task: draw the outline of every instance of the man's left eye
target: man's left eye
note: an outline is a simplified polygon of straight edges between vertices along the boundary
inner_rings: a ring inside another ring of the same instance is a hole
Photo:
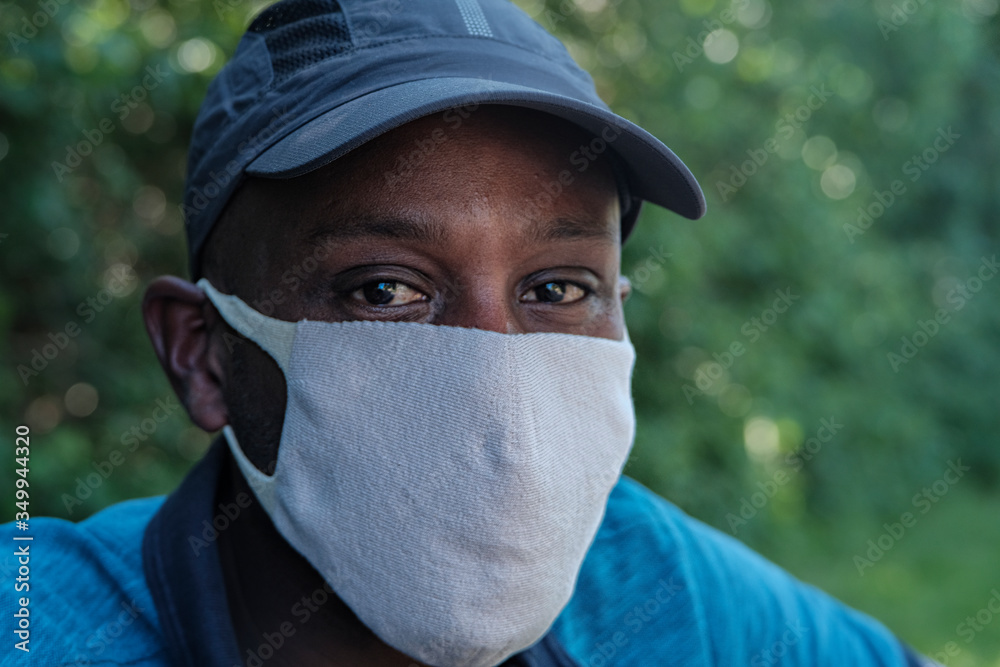
[[[377,281],[363,285],[352,293],[351,297],[359,301],[365,301],[368,305],[381,306],[399,306],[418,301],[426,301],[427,297],[421,292],[399,281]]]
[[[566,304],[576,302],[588,295],[588,291],[580,286],[566,281],[549,281],[532,288],[522,297],[523,301]]]

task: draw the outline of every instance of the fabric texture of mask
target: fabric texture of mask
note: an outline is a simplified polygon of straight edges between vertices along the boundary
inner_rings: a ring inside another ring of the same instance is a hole
[[[561,333],[512,334],[422,323],[285,321],[264,316],[234,296],[220,294],[204,278],[198,283],[231,326],[273,356],[288,382],[286,412],[273,476],[262,473],[244,456],[229,425],[223,430],[239,467],[282,536],[307,559],[366,626],[387,644],[433,667],[492,667],[541,639],[571,597],[580,566],[602,520],[608,495],[619,477],[633,442],[635,422],[630,386],[635,353],[627,334],[621,341]]]

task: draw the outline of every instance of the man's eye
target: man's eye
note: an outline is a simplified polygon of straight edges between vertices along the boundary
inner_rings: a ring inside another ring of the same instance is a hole
[[[377,281],[363,285],[352,293],[351,297],[359,301],[363,301],[370,305],[383,306],[399,306],[418,301],[424,301],[428,299],[424,294],[401,282],[395,281]]]
[[[566,281],[550,281],[530,289],[523,298],[524,301],[534,301],[546,303],[561,303],[566,304],[575,302],[587,296],[589,292],[580,286]]]

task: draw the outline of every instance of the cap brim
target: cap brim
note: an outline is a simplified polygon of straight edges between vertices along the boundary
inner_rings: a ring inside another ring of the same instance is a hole
[[[550,113],[578,125],[598,137],[622,159],[628,168],[632,195],[693,219],[702,218],[706,209],[702,190],[688,168],[666,145],[638,126],[606,109],[558,94],[504,82],[475,78],[448,77],[412,81],[377,90],[349,101],[308,121],[267,149],[249,164],[245,171],[250,175],[269,178],[292,178],[319,168],[380,135],[413,120],[452,108],[478,104],[503,104],[526,107]]]

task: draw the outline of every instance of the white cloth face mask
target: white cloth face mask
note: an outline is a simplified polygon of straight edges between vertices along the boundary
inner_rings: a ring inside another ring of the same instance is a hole
[[[581,564],[603,517],[608,496],[619,477],[633,442],[636,421],[629,387],[636,353],[626,333],[622,341],[562,333],[513,334],[432,324],[373,321],[330,322],[277,320],[259,313],[235,296],[222,295],[205,278],[197,282],[231,326],[273,356],[288,382],[286,412],[273,476],[262,473],[245,457],[230,426],[223,430],[239,467],[280,534],[303,555],[366,626],[388,645],[433,667],[492,667],[541,639],[570,599]]]

